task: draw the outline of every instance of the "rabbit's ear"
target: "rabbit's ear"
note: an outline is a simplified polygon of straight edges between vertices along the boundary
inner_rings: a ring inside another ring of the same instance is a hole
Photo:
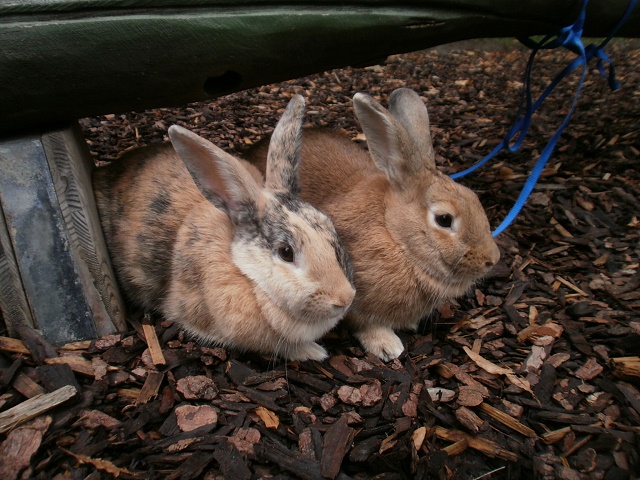
[[[419,155],[425,166],[432,169],[436,168],[433,146],[430,129],[429,117],[427,107],[417,93],[410,89],[406,88],[399,88],[394,91],[389,98],[389,109],[391,113],[403,126],[406,130],[410,139],[415,146]]]
[[[234,224],[238,224],[245,216],[247,208],[257,207],[261,194],[261,188],[256,181],[237,159],[196,134],[177,125],[172,125],[167,132],[174,148],[185,164],[196,185],[204,197],[218,208],[226,212]]]
[[[406,130],[394,116],[371,97],[362,93],[356,93],[353,100],[355,113],[366,137],[367,143],[371,157],[378,168],[383,171],[392,183],[401,186],[415,173],[423,169],[423,165],[418,159],[413,145],[409,138]]]
[[[266,168],[265,183],[266,188],[273,190],[287,191],[297,195],[300,190],[298,179],[298,173],[302,136],[301,132],[305,101],[301,95],[294,95],[289,102],[272,135],[269,144]]]

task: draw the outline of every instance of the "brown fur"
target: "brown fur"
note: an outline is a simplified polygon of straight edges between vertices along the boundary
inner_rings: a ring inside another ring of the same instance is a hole
[[[326,358],[326,351],[315,342],[343,316],[354,296],[348,260],[327,217],[293,195],[292,191],[297,189],[297,170],[303,100],[295,96],[275,130],[266,187],[262,186],[262,176],[255,168],[230,156],[198,136],[178,127],[171,127],[169,132],[174,148],[168,144],[134,150],[113,164],[96,170],[94,176],[94,191],[108,247],[123,290],[134,303],[146,309],[155,310],[205,340],[236,348],[278,355],[298,360]],[[281,258],[278,252],[285,243],[296,253],[293,262]]]
[[[379,157],[373,159],[367,152],[343,136],[327,130],[311,129],[304,130],[300,174],[301,196],[330,217],[353,262],[356,297],[346,318],[365,347],[385,359],[394,358],[402,351],[402,345],[390,329],[415,328],[420,320],[444,300],[462,294],[499,259],[499,252],[491,236],[488,222],[482,206],[474,193],[435,170],[426,110],[422,104],[403,116],[396,110],[416,103],[415,94],[403,91],[396,99],[394,116],[373,101],[366,112],[370,118],[361,113],[361,123],[369,122],[370,146]],[[459,228],[455,233],[432,224],[434,207],[459,219]],[[264,169],[265,144],[258,144],[244,156],[260,169]],[[384,139],[381,130],[391,133]],[[372,129],[370,122],[379,122]],[[410,141],[418,137],[422,142]]]

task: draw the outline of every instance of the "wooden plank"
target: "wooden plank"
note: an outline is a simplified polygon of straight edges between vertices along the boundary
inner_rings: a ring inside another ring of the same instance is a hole
[[[9,334],[15,336],[16,332],[14,326],[21,324],[32,326],[34,325],[34,321],[22,283],[16,259],[8,229],[4,216],[0,213],[0,308]]]
[[[4,434],[23,422],[30,420],[44,413],[74,397],[77,393],[77,389],[72,386],[65,386],[53,392],[36,396],[12,408],[0,413],[0,434]]]
[[[25,344],[30,350],[33,361],[39,365],[43,363],[46,358],[51,358],[59,356],[53,347],[53,346],[44,339],[43,336],[31,327],[24,324],[20,324],[15,326],[16,331]]]
[[[3,219],[0,223],[0,241],[5,259],[4,264],[0,261],[0,306],[11,314],[4,318],[9,324],[9,330],[14,332],[17,325],[30,325],[40,330],[46,339],[55,345],[94,338],[125,328],[123,304],[115,284],[102,234],[91,186],[90,175],[93,163],[79,129],[76,124],[38,134],[0,141],[0,202]],[[15,268],[10,265],[15,259]]]
[[[0,142],[0,201],[20,273],[20,278],[28,299],[36,325],[52,343],[64,343],[70,340],[69,335],[74,340],[86,339],[95,336],[95,328],[85,320],[91,318],[91,310],[84,300],[81,283],[72,281],[76,278],[74,262],[64,233],[65,227],[56,201],[45,152],[39,135]]]
[[[52,180],[70,248],[73,252],[77,275],[82,284],[84,293],[91,308],[92,319],[98,336],[102,336],[126,329],[124,302],[117,287],[107,248],[105,243],[92,189],[91,173],[94,167],[94,163],[78,125],[75,121],[67,128],[51,131],[42,135],[42,142],[46,155]]]

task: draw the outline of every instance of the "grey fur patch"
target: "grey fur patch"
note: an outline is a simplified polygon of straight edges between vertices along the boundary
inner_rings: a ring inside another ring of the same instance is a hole
[[[153,198],[149,205],[150,212],[158,216],[163,215],[167,212],[172,203],[168,195],[164,192],[160,192]]]
[[[302,201],[296,196],[291,193],[278,191],[280,192],[274,192],[273,194],[275,198],[279,203],[290,211],[294,213],[299,213],[300,209],[306,207],[308,208],[308,204]]]
[[[217,208],[223,211],[229,215],[230,211],[226,202],[214,191],[205,187],[196,177],[193,180],[201,194],[202,194],[204,198]]]
[[[174,266],[179,270],[173,274],[178,274],[180,281],[191,291],[201,291],[203,287],[204,277],[202,266],[193,256],[179,252],[176,253]]]
[[[293,247],[294,251],[300,250],[304,246],[300,235],[295,235],[288,220],[288,208],[282,204],[274,202],[273,204],[268,205],[260,226],[260,234],[274,255],[277,253],[279,246],[285,243]]]
[[[353,274],[353,270],[351,260],[346,250],[339,241],[337,237],[336,237],[331,240],[331,244],[335,252],[337,260],[342,270],[352,286],[354,285]]]

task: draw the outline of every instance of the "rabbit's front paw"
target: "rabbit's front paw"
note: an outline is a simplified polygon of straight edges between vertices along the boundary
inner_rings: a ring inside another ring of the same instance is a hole
[[[327,351],[320,345],[314,342],[303,344],[292,347],[287,356],[291,361],[303,361],[307,360],[322,361],[328,357]]]
[[[405,350],[401,340],[390,328],[381,326],[371,326],[355,333],[355,335],[361,343],[367,352],[373,353],[379,357],[384,361],[392,360],[398,357]]]

